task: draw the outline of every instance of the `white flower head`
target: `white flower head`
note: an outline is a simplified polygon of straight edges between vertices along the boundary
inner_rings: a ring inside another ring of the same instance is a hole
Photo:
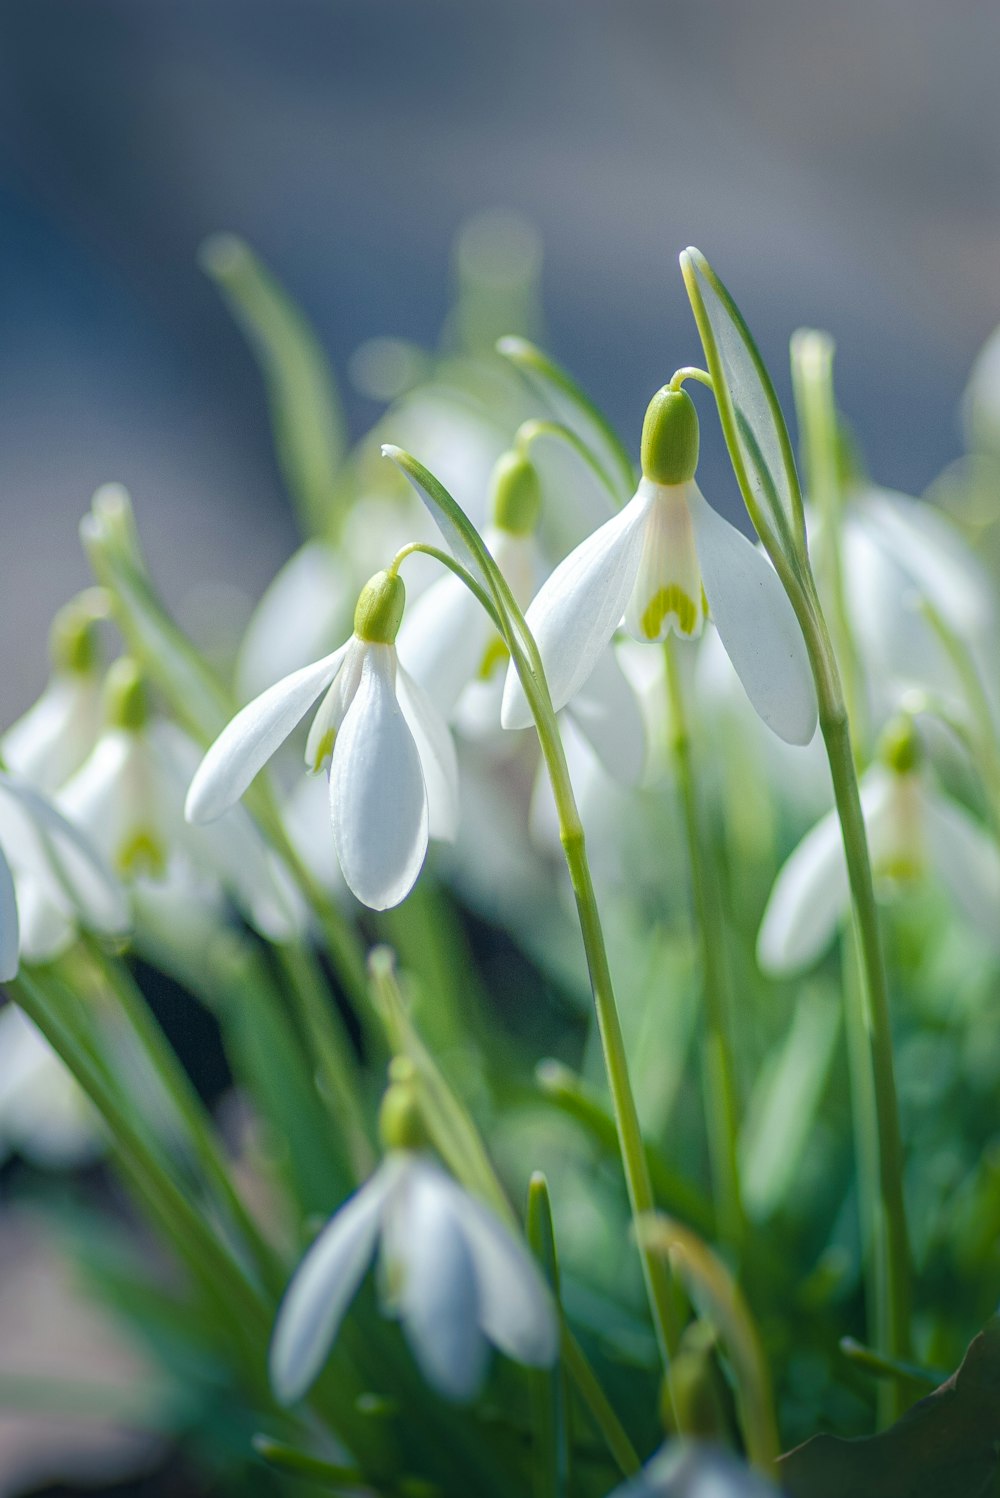
[[[380,1280],[386,1309],[397,1316],[425,1378],[440,1394],[458,1402],[474,1398],[485,1375],[489,1343],[516,1360],[536,1367],[552,1364],[558,1351],[558,1327],[552,1298],[529,1252],[486,1207],[462,1189],[430,1157],[409,1149],[391,1149],[374,1175],[332,1218],[298,1268],[281,1306],[272,1341],[270,1363],[272,1386],[285,1405],[301,1398],[321,1371],[348,1308],[379,1246]]]
[[[395,572],[380,572],[366,585],[356,606],[354,635],[333,653],[281,680],[241,710],[211,747],[191,781],[185,813],[191,823],[208,823],[231,808],[318,698],[325,693],[310,730],[306,749],[307,765],[314,773],[329,766],[330,808],[336,851],[346,882],[357,898],[374,910],[395,906],[409,893],[423,864],[429,837],[453,838],[457,814],[457,771],[453,744],[444,721],[422,688],[398,665],[395,644],[405,600],[404,584]]]
[[[892,725],[882,740],[881,757],[862,777],[860,790],[874,878],[885,886],[906,886],[936,872],[957,907],[990,945],[1000,947],[1000,848],[970,812],[935,788],[926,774],[913,724]],[[777,978],[800,972],[818,960],[832,942],[849,909],[850,891],[840,825],[833,811],[813,827],[780,870],[765,910],[757,941],[758,962],[763,970]]]
[[[706,617],[711,617],[752,704],[764,722],[789,743],[807,744],[816,729],[816,699],[804,641],[791,605],[768,559],[741,533],[708,505],[694,481],[698,452],[698,425],[693,403],[683,391],[664,387],[650,403],[643,429],[642,477],[633,499],[562,561],[529,607],[526,620],[539,646],[555,708],[560,709],[581,689],[623,617],[630,633],[641,642],[662,642],[672,633],[691,640],[700,634]],[[516,671],[508,669],[501,719],[507,728],[528,726],[530,714]]]

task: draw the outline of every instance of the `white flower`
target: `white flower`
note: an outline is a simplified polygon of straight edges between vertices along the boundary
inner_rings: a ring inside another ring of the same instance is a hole
[[[919,766],[906,763],[900,769],[876,762],[861,779],[861,798],[875,880],[904,885],[936,872],[964,916],[994,948],[1000,947],[1000,850],[982,826],[964,808],[935,789]],[[761,968],[773,976],[793,975],[816,962],[830,944],[849,909],[850,890],[839,821],[831,811],[806,836],[780,870],[766,907],[758,937],[757,954]]]
[[[103,1147],[98,1116],[81,1088],[38,1029],[17,1006],[11,1003],[0,1012],[0,1157],[14,1150],[37,1165],[49,1168],[71,1168],[91,1161]]]
[[[541,589],[525,616],[541,652],[554,705],[558,711],[579,692],[624,616],[627,629],[640,642],[664,641],[672,632],[689,639],[697,637],[709,612],[750,700],[763,721],[789,743],[807,744],[816,728],[815,693],[801,630],[780,581],[764,555],[706,503],[692,477],[698,454],[695,410],[684,392],[661,392],[650,405],[643,439],[644,475],[632,500],[564,559]],[[508,669],[501,716],[506,728],[527,727],[531,716],[517,673]],[[661,421],[672,445],[668,460],[663,460],[664,435],[653,430],[661,451],[650,454],[649,428]]]
[[[489,1342],[518,1361],[535,1366],[551,1365],[558,1351],[558,1326],[552,1299],[529,1252],[486,1207],[466,1193],[429,1157],[407,1150],[391,1150],[370,1180],[345,1203],[318,1237],[294,1276],[278,1314],[270,1355],[271,1382],[281,1403],[290,1403],[301,1397],[320,1373],[344,1316],[380,1243],[380,1282],[391,1313],[397,1315],[425,1378],[444,1396],[459,1401],[471,1399],[482,1384]]]
[[[131,660],[116,661],[107,681],[108,723],[87,759],[57,795],[58,804],[67,817],[84,831],[114,870],[153,902],[160,888],[172,897],[180,887],[193,887],[210,900],[224,888],[262,934],[279,942],[300,934],[306,917],[284,866],[271,856],[243,808],[235,808],[211,831],[189,828],[183,817],[184,793],[200,759],[199,749],[174,723],[149,717],[144,684]]]
[[[452,838],[457,818],[457,773],[454,749],[446,726],[424,691],[398,666],[394,642],[404,601],[403,584],[396,574],[380,573],[361,592],[352,638],[330,655],[275,684],[236,715],[208,752],[190,784],[185,813],[192,823],[210,822],[231,808],[321,694],[326,693],[311,726],[306,748],[307,764],[314,772],[330,764],[330,806],[336,852],[347,883],[359,900],[375,910],[397,905],[411,889],[423,864],[429,837]]]
[[[100,660],[96,636],[103,595],[96,589],[79,596],[57,613],[50,635],[51,677],[40,698],[0,737],[0,752],[7,767],[47,794],[57,790],[85,759],[99,734],[102,720]]]
[[[128,908],[122,888],[98,850],[37,790],[10,774],[0,772],[0,982],[15,977],[20,957],[27,962],[49,961],[69,944],[78,925],[104,935],[123,936],[129,927]]]
[[[724,1449],[708,1445],[673,1441],[647,1463],[639,1474],[614,1490],[608,1498],[778,1498],[778,1490],[758,1473],[745,1465]]]

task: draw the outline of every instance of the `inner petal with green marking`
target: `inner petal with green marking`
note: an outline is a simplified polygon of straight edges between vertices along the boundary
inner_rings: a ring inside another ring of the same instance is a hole
[[[633,636],[643,642],[663,641],[672,632],[686,638],[696,638],[701,632],[707,611],[685,485],[661,485],[648,515],[641,559],[634,589],[626,611],[626,625]]]

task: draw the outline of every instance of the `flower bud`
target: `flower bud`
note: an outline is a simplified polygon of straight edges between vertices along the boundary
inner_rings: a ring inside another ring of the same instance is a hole
[[[405,602],[405,586],[397,574],[384,570],[375,574],[362,589],[356,607],[354,619],[354,633],[360,640],[373,644],[394,644],[401,623]]]
[[[74,600],[62,607],[54,617],[49,636],[49,653],[53,669],[58,673],[77,675],[89,675],[98,667],[100,659],[97,620],[91,610],[81,605],[80,600]]]
[[[689,396],[682,390],[663,386],[650,401],[644,418],[641,442],[641,469],[644,477],[658,484],[675,485],[686,483],[695,476],[699,452],[699,424],[696,410]]]
[[[502,455],[494,467],[490,481],[493,523],[497,529],[518,536],[533,535],[538,522],[541,506],[541,491],[538,472],[527,455],[511,450]]]
[[[389,1068],[390,1084],[382,1100],[379,1115],[379,1135],[385,1150],[420,1150],[427,1144],[427,1136],[417,1097],[416,1081],[413,1066],[406,1058],[395,1058]]]
[[[903,775],[913,772],[919,765],[923,756],[922,746],[913,719],[907,715],[900,715],[889,723],[879,739],[877,757],[896,774]]]
[[[140,730],[145,726],[149,716],[149,701],[146,683],[136,663],[128,657],[122,657],[113,664],[108,673],[104,689],[105,718],[110,727],[135,732]]]

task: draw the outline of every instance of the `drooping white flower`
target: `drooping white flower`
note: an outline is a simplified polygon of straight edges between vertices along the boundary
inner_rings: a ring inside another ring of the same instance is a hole
[[[643,475],[633,499],[562,561],[527,610],[527,622],[539,645],[555,708],[563,707],[582,688],[623,616],[629,633],[642,642],[663,642],[671,632],[689,640],[698,636],[709,612],[752,704],[764,722],[789,743],[807,744],[817,726],[815,694],[803,638],[791,605],[768,559],[706,502],[694,481],[698,447],[697,416],[685,392],[663,389],[650,404],[643,430]],[[531,716],[516,672],[510,669],[505,686],[501,721],[509,728],[527,726]]]
[[[14,1003],[0,1011],[0,1159],[15,1151],[35,1164],[52,1169],[72,1168],[91,1161],[102,1149],[103,1139],[98,1116],[80,1086],[34,1024]]]
[[[184,793],[201,756],[197,747],[175,724],[151,716],[144,682],[132,662],[123,658],[113,666],[106,685],[107,723],[89,756],[58,794],[58,804],[67,817],[87,835],[119,876],[154,901],[159,888],[171,891],[193,885],[210,902],[223,888],[260,932],[273,940],[286,940],[302,931],[305,916],[286,870],[270,854],[243,809],[235,808],[212,831],[190,828],[183,818]]]
[[[271,1382],[281,1403],[292,1403],[304,1394],[321,1371],[346,1312],[380,1244],[380,1280],[387,1309],[398,1318],[425,1377],[443,1396],[460,1402],[473,1398],[485,1374],[489,1342],[519,1362],[537,1366],[552,1364],[558,1350],[558,1327],[552,1299],[529,1252],[484,1205],[460,1188],[429,1156],[410,1150],[390,1150],[371,1179],[343,1205],[317,1239],[296,1272],[279,1311],[270,1356]]]
[[[20,959],[31,963],[51,960],[71,942],[78,926],[106,936],[123,937],[129,926],[128,906],[123,889],[97,847],[37,790],[18,777],[0,771],[0,982],[15,977]]]
[[[335,847],[346,882],[358,899],[375,910],[397,905],[412,888],[425,858],[429,837],[452,838],[457,817],[457,767],[449,731],[428,696],[397,663],[395,643],[405,598],[402,580],[394,573],[376,573],[359,598],[353,636],[334,653],[276,683],[237,715],[211,747],[194,776],[187,795],[186,814],[190,823],[208,823],[231,808],[321,694],[325,694],[310,729],[306,750],[307,766],[315,772],[329,765],[330,807]]]
[[[883,884],[905,885],[936,874],[961,912],[991,946],[1000,949],[1000,852],[995,841],[966,809],[935,788],[921,763],[912,725],[885,738],[882,758],[863,775],[860,790],[874,878]],[[800,972],[822,957],[849,911],[850,891],[840,826],[835,812],[830,812],[806,836],[781,868],[769,898],[758,936],[757,955],[761,968],[775,977]]]
[[[758,1473],[745,1465],[724,1449],[705,1444],[673,1441],[653,1457],[636,1476],[615,1489],[609,1498],[777,1498],[778,1490]]]

